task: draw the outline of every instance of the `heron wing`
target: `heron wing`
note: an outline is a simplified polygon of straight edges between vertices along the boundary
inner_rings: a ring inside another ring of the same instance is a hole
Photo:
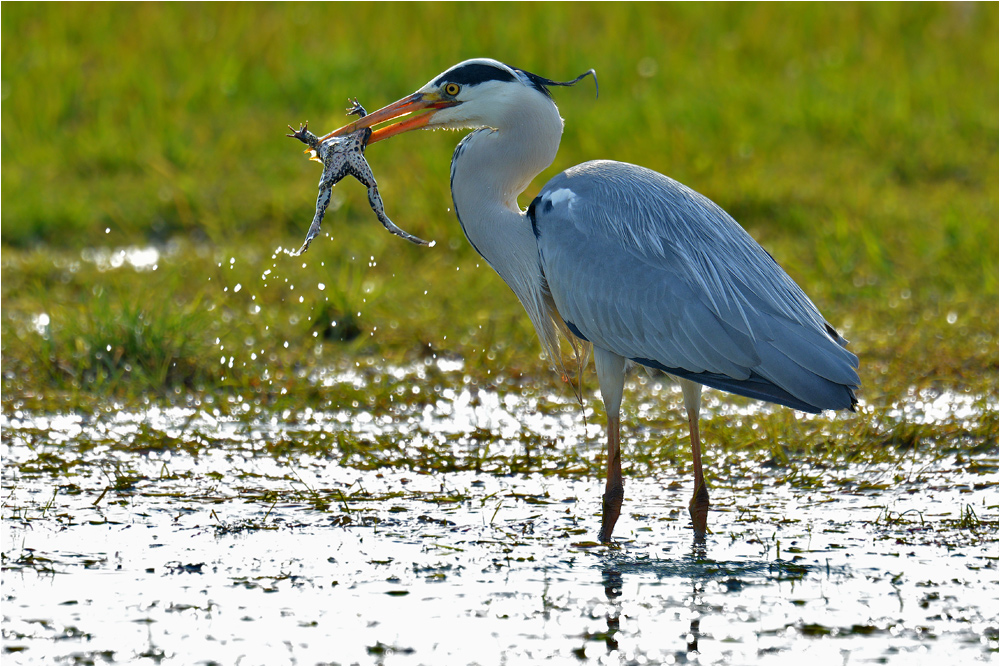
[[[826,321],[797,284],[727,213],[703,196],[657,172],[624,163],[601,161],[585,163],[559,174],[545,186],[529,210],[538,243],[542,269],[561,317],[573,332],[598,346],[643,364],[714,387],[815,412],[824,409],[852,408],[856,401],[852,388],[859,386],[857,357],[845,349],[846,342]]]

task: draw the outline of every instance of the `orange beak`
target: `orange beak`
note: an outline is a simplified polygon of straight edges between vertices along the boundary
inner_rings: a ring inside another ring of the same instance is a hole
[[[440,109],[456,106],[460,102],[441,98],[435,94],[414,93],[365,116],[322,137],[319,141],[324,141],[332,137],[350,134],[362,128],[368,128],[410,114],[416,114],[374,131],[368,142],[369,145],[411,130],[419,129],[427,126],[432,116]],[[426,113],[415,113],[425,111]]]

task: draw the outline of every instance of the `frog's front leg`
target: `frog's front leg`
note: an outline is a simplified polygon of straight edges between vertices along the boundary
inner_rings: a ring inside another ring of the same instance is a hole
[[[362,118],[366,116],[367,112],[364,108],[359,102],[357,98],[355,97],[352,102],[352,106],[348,108],[347,113],[349,115],[356,115]]]
[[[293,131],[292,135],[287,133],[287,137],[295,138],[308,145],[311,149],[316,150],[319,146],[319,139],[313,133],[308,130],[308,121],[301,125],[297,131],[290,125],[287,127]]]

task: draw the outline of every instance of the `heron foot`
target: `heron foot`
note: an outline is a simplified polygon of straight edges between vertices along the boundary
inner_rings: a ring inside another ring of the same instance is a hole
[[[603,503],[602,526],[599,535],[599,541],[602,543],[610,543],[614,527],[620,515],[624,497],[624,485],[620,483],[612,487],[607,489],[603,496]]]
[[[696,490],[689,504],[689,511],[694,529],[696,535],[703,536],[707,531],[707,521],[710,504],[709,495],[707,489],[707,484],[703,481]]]

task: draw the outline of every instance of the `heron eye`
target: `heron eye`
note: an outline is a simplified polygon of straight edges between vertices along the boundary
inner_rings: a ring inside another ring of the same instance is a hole
[[[459,93],[461,89],[460,85],[456,83],[451,82],[444,85],[443,91],[449,96],[454,97]]]

